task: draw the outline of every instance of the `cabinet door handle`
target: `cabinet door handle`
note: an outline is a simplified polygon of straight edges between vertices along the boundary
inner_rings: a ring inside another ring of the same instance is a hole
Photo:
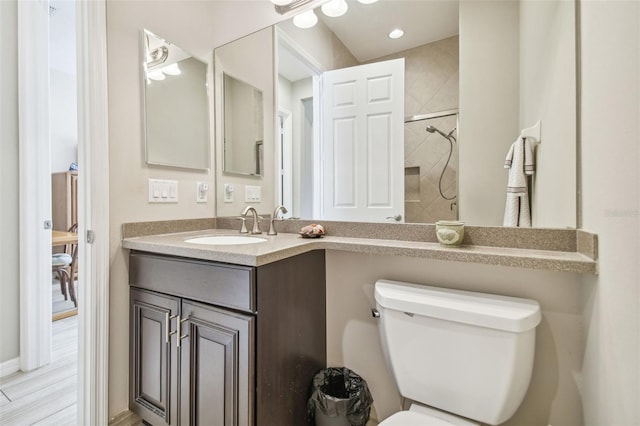
[[[166,312],[165,315],[165,342],[168,343],[170,342],[170,336],[176,333],[176,331],[170,331],[170,323],[172,319],[179,318],[179,315],[170,315],[170,312]]]
[[[183,335],[181,334],[182,332],[182,323],[186,322],[190,319],[188,318],[180,319],[180,317],[178,317],[178,323],[177,328],[178,326],[177,333],[178,331],[177,347],[180,348],[181,346],[181,340],[185,338],[189,337],[188,333]]]

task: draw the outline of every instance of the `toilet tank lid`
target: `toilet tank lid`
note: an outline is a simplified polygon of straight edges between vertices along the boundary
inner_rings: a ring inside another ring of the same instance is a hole
[[[522,332],[536,327],[539,323],[541,318],[540,307],[537,301],[528,299],[458,290],[386,280],[378,280],[375,285],[375,300],[383,308],[405,312],[418,315],[513,332]]]

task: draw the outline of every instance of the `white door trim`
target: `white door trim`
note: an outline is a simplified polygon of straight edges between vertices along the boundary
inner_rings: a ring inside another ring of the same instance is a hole
[[[78,424],[101,426],[108,424],[108,354],[109,332],[109,164],[106,11],[106,0],[85,0],[77,2],[78,112],[78,157],[80,165],[78,203],[79,216],[80,252],[79,278],[81,283],[89,283],[79,290],[79,304]],[[95,237],[92,243],[87,242],[88,231]]]
[[[79,188],[78,199],[79,221],[79,278],[81,285],[78,292],[79,345],[78,350],[78,424],[104,425],[108,424],[108,346],[109,294],[108,290],[109,264],[108,216],[109,188],[106,38],[106,8],[104,0],[84,0],[77,3],[78,110]],[[47,0],[18,1],[19,103],[20,155],[20,291],[20,368],[27,371],[49,363],[51,354],[51,331],[50,260],[51,253],[50,232],[44,230],[43,222],[51,217],[51,199],[41,194],[50,194],[50,168],[38,166],[49,163],[48,29],[49,5]],[[95,235],[94,244],[87,244],[85,236],[89,228]]]
[[[322,171],[324,164],[322,157],[322,141],[323,133],[322,124],[323,120],[322,113],[322,91],[323,85],[322,74],[313,76],[313,139],[312,144],[313,158],[318,160],[318,164],[313,169],[313,218],[320,218],[322,213],[322,193],[323,189],[322,182]]]
[[[281,124],[277,126],[278,137],[277,152],[278,157],[277,161],[278,167],[278,186],[279,200],[280,204],[287,206],[292,210],[288,213],[283,215],[283,217],[291,217],[293,212],[299,215],[295,211],[292,200],[293,198],[293,166],[292,137],[293,118],[292,113],[284,108],[278,107],[278,118]]]
[[[27,371],[49,364],[51,357],[51,318],[52,314],[51,291],[51,231],[45,228],[45,221],[51,220],[51,184],[49,128],[49,62],[48,57],[49,5],[47,0],[32,1],[18,1],[18,98],[19,124],[19,167],[20,221],[19,226],[20,244],[20,370]]]

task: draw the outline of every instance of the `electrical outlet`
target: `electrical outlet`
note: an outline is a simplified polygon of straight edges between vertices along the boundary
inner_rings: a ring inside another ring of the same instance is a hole
[[[235,189],[233,184],[224,184],[223,202],[226,203],[232,203],[234,200],[234,193]]]
[[[196,189],[196,202],[199,203],[206,203],[208,199],[208,195],[209,185],[207,182],[197,182]]]
[[[173,180],[149,179],[148,183],[149,187],[148,200],[151,203],[178,203],[178,181]]]

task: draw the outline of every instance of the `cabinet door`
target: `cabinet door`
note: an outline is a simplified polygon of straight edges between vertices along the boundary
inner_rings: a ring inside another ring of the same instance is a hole
[[[254,317],[216,308],[211,306],[183,300],[182,309],[182,319],[181,364],[180,370],[181,380],[181,425],[236,426],[246,426],[253,425],[254,389]]]
[[[178,415],[178,375],[178,354],[176,343],[176,337],[169,334],[171,330],[175,330],[175,321],[170,318],[179,313],[179,299],[150,292],[131,289],[131,313],[130,318],[131,328],[130,339],[130,408],[144,420],[152,425],[177,425]]]

